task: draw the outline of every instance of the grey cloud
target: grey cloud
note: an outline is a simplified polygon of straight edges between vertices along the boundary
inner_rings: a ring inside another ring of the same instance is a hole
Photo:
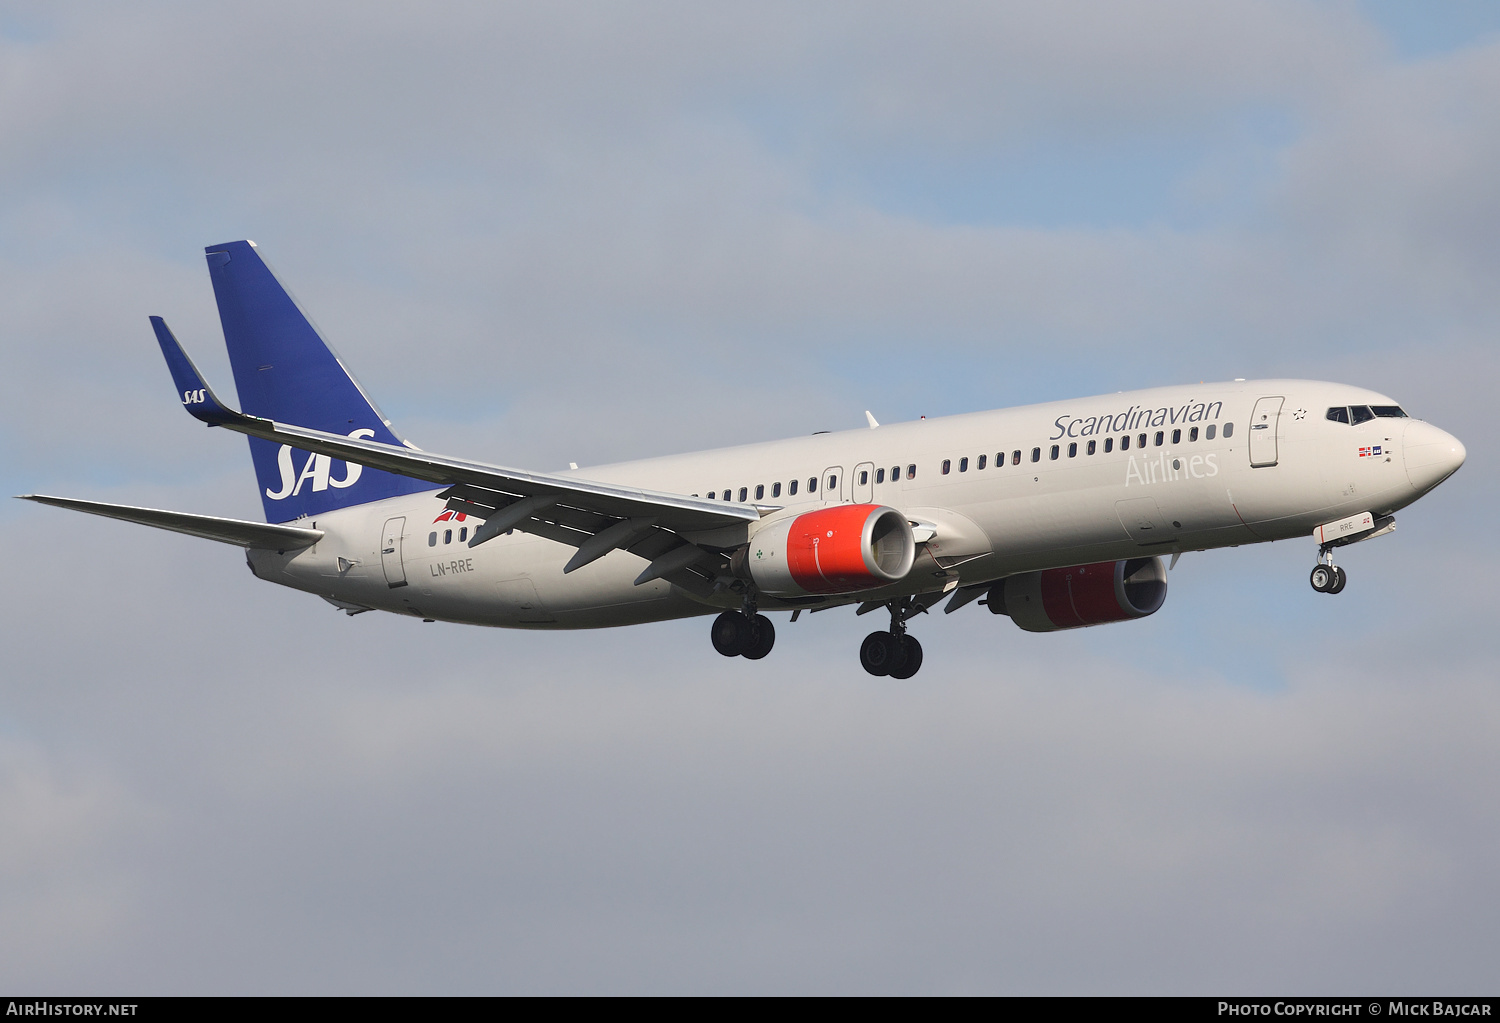
[[[1387,611],[1334,645],[1314,619],[1281,638],[1295,662],[1287,691],[1261,692],[1178,675],[1135,653],[1193,643],[1170,619],[1108,637],[1029,637],[982,612],[925,626],[938,671],[918,688],[865,679],[847,657],[862,624],[848,615],[785,630],[789,670],[772,677],[709,659],[696,622],[590,637],[525,635],[344,618],[308,598],[257,590],[228,553],[177,579],[163,549],[141,552],[135,607],[118,609],[94,648],[51,650],[38,662],[78,693],[67,716],[28,714],[57,771],[106,773],[119,814],[88,814],[95,842],[72,842],[49,876],[80,886],[100,872],[125,895],[101,893],[103,922],[55,924],[90,939],[67,962],[9,960],[12,982],[63,983],[80,975],[141,990],[449,991],[660,990],[1184,991],[1333,990],[1388,982],[1392,962],[1407,985],[1452,986],[1482,970],[1496,895],[1489,869],[1499,824],[1482,779],[1493,774],[1494,646],[1471,665],[1432,663],[1424,679],[1393,676]],[[66,819],[78,796],[45,789],[17,812]],[[151,651],[160,615],[175,623],[176,644]],[[106,558],[103,537],[79,541],[82,562]]]
[[[866,406],[883,419],[1181,379],[1290,372],[1377,386],[1464,438],[1482,438],[1493,376],[1493,47],[1402,66],[1347,7],[1145,4],[1126,7],[736,9],[455,6],[416,17],[395,5],[225,11],[176,6],[37,8],[33,35],[0,43],[0,287],[5,478],[102,499],[254,517],[258,507],[242,440],[191,424],[173,402],[143,316],[162,312],[224,391],[229,390],[201,245],[253,236],[401,427],[431,449],[548,468],[858,424]],[[10,501],[0,746],[0,975],[12,989],[147,991],[1234,991],[1471,988],[1494,960],[1494,643],[1488,621],[1496,542],[1474,526],[1493,504],[1492,459],[1476,441],[1466,469],[1402,518],[1399,533],[1346,552],[1354,581],[1337,603],[1306,591],[1310,547],[1290,544],[1185,556],[1160,616],[1076,635],[1030,636],[979,608],[919,621],[929,660],[917,686],[867,679],[852,658],[870,619],[829,611],[784,628],[769,671],[714,656],[698,621],[592,634],[528,635],[341,614],[314,598],[257,584],[235,550]],[[871,162],[921,146],[947,161],[1023,145],[1200,140],[1252,105],[1289,113],[1289,138],[1232,140],[1195,183],[1224,214],[1146,228],[940,222],[874,201],[849,184]],[[1257,160],[1250,200],[1213,198],[1240,158]]]

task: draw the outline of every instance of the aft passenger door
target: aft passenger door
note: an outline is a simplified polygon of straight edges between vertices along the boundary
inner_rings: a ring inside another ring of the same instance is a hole
[[[381,562],[389,588],[397,588],[407,585],[402,557],[402,540],[405,517],[396,517],[387,520],[383,528],[381,546]]]
[[[1251,467],[1265,467],[1276,466],[1278,459],[1277,435],[1280,411],[1284,402],[1284,396],[1266,396],[1258,400],[1252,413],[1248,443]]]

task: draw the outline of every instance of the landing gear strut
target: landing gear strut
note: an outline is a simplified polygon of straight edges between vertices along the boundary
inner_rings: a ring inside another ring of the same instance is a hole
[[[1310,584],[1315,591],[1322,593],[1336,594],[1342,591],[1347,583],[1347,574],[1343,569],[1334,565],[1332,555],[1333,546],[1325,545],[1319,549],[1319,562],[1310,573]]]
[[[775,629],[770,619],[757,613],[754,602],[747,600],[743,611],[726,611],[716,618],[711,628],[711,639],[715,649],[726,657],[742,656],[748,659],[757,660],[766,657],[773,648],[775,640]]]
[[[921,644],[906,632],[906,619],[921,611],[910,598],[900,598],[889,602],[891,625],[888,632],[874,631],[865,638],[860,649],[860,661],[863,668],[872,675],[906,679],[913,677],[921,667],[923,656]]]

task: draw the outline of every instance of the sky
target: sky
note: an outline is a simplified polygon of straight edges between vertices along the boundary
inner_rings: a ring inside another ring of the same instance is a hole
[[[163,314],[223,396],[234,394],[202,253],[205,245],[251,237],[405,436],[429,450],[545,470],[860,426],[865,408],[886,422],[1197,380],[1289,375],[1379,389],[1467,443],[1465,469],[1399,517],[1396,533],[1341,552],[1351,583],[1336,599],[1310,591],[1311,540],[1184,555],[1162,611],[1138,622],[1034,636],[976,606],[919,619],[924,671],[907,683],[865,675],[855,654],[870,621],[843,610],[779,621],[777,650],[759,663],[718,657],[703,619],[578,634],[506,632],[339,611],[251,578],[237,549],[10,500],[0,506],[8,563],[0,617],[0,990],[78,994],[501,994],[518,993],[1471,994],[1493,991],[1500,952],[1500,646],[1494,623],[1496,456],[1483,440],[1500,364],[1500,8],[1480,2],[770,3],[765,4],[0,3],[0,480],[9,489],[259,519],[245,443],[183,416],[145,318]]]

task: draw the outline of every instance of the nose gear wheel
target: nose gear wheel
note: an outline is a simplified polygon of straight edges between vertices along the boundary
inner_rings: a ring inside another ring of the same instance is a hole
[[[1334,565],[1332,559],[1332,546],[1326,545],[1319,550],[1319,562],[1310,573],[1309,581],[1313,589],[1318,593],[1339,594],[1345,587],[1348,580],[1347,574],[1343,568]]]

